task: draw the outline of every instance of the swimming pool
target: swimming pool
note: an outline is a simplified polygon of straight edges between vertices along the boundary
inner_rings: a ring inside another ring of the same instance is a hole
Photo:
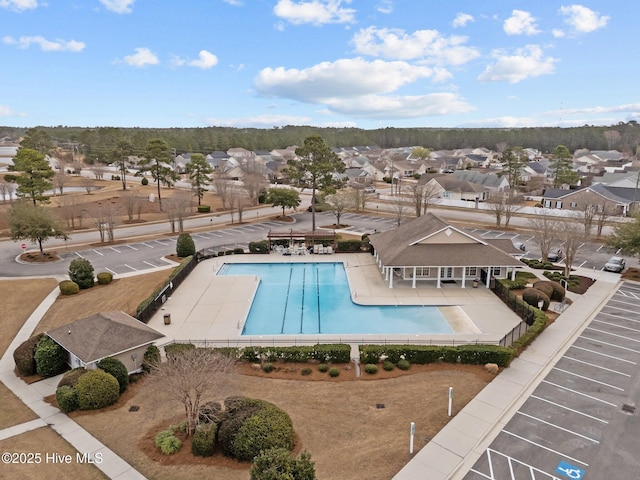
[[[453,331],[437,307],[409,306],[362,306],[352,302],[345,269],[342,263],[235,263],[223,265],[217,275],[255,275],[261,279],[241,335],[320,334],[447,334]]]

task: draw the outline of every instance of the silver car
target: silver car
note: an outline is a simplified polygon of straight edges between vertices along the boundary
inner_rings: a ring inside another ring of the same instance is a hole
[[[624,258],[615,256],[609,259],[604,266],[604,270],[610,272],[621,273],[625,268],[625,262]]]

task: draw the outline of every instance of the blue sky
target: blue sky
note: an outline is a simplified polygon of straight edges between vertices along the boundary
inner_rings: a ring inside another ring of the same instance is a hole
[[[369,129],[389,127],[512,127],[608,125],[640,118],[638,46],[640,9],[634,2],[620,0],[572,2],[555,1],[449,0],[440,2],[421,0],[0,0],[0,124],[19,127],[48,126],[192,127],[223,126],[268,128],[285,125],[343,126]]]

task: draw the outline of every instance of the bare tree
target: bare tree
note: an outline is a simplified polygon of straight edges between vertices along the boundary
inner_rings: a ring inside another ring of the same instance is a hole
[[[405,214],[405,211],[408,206],[406,200],[403,195],[402,188],[396,192],[396,195],[392,202],[393,204],[393,210],[395,214],[396,218],[397,226],[401,226],[400,225]]]
[[[53,179],[54,187],[59,191],[60,195],[64,195],[64,188],[66,184],[66,175],[64,169],[61,169],[61,170],[57,172]]]
[[[109,202],[99,202],[89,210],[89,214],[94,220],[95,227],[96,227],[100,236],[101,243],[110,242],[114,242],[114,231],[120,211],[120,205]]]
[[[81,181],[88,195],[90,195],[92,192],[94,185],[94,180],[89,177],[85,176],[81,176]]]
[[[64,196],[61,200],[62,217],[66,222],[68,228],[75,229],[76,227],[76,218],[78,219],[79,227],[77,228],[82,228],[82,212],[81,203],[77,199],[77,195],[71,195]]]
[[[243,185],[248,197],[253,205],[257,205],[259,196],[265,190],[268,185],[263,174],[258,172],[249,172],[244,175],[243,180]]]
[[[564,277],[569,278],[575,255],[580,246],[585,242],[585,232],[583,227],[580,223],[580,221],[577,222],[570,219],[565,219],[557,222],[559,226],[557,232],[559,239],[562,243],[564,250]]]
[[[609,217],[615,214],[615,205],[607,201],[602,205],[597,208],[596,215],[596,227],[597,237],[600,238],[601,237],[603,228]]]
[[[167,214],[171,227],[172,234],[176,232],[176,224],[177,222],[178,232],[184,232],[184,220],[191,212],[191,193],[186,191],[176,191],[172,198],[165,200],[166,205],[165,212]]]
[[[495,225],[497,229],[500,229],[505,213],[505,200],[503,192],[493,192],[487,200],[486,204],[493,213],[495,218]]]
[[[136,212],[140,215],[141,204],[142,200],[132,191],[124,191],[121,196],[124,207],[127,213],[128,219],[131,223]]]
[[[341,224],[341,216],[350,208],[354,205],[353,199],[353,195],[350,191],[341,190],[336,193],[325,197],[325,201],[331,208],[333,213],[336,218],[336,227],[340,228]]]
[[[233,224],[234,220],[234,214],[237,210],[238,214],[238,222],[241,223],[243,222],[243,212],[247,205],[247,194],[244,188],[232,186],[227,192],[228,202],[230,210],[231,220]]]
[[[233,357],[227,356],[210,349],[197,349],[193,348],[169,356],[162,362],[151,364],[149,380],[158,385],[159,396],[158,401],[170,400],[180,404],[184,409],[187,435],[192,435],[198,423],[198,417],[201,405],[212,400],[221,400],[227,396],[230,390],[229,376],[233,373],[236,361]]]
[[[229,197],[229,191],[232,186],[232,182],[225,174],[214,173],[214,178],[213,182],[216,193],[218,194],[221,200],[223,209],[226,209]]]
[[[508,228],[511,219],[514,214],[521,209],[522,196],[517,194],[512,189],[505,192],[494,192],[489,198],[486,203],[491,211],[494,213],[496,222],[496,228],[500,229],[503,219],[505,223],[505,228]]]
[[[17,186],[15,183],[6,181],[3,178],[0,182],[0,195],[4,204],[8,200],[11,205],[13,205],[13,201],[15,192],[17,188]]]
[[[508,228],[511,219],[513,215],[522,209],[523,200],[523,196],[519,194],[512,190],[509,190],[505,199],[504,217],[505,221],[505,228]]]
[[[432,203],[434,199],[438,197],[442,189],[439,185],[429,182],[424,184],[417,184],[410,187],[409,192],[410,198],[414,208],[416,217],[420,217],[422,215],[427,213],[429,207]]]
[[[98,166],[94,166],[91,170],[96,180],[103,180],[104,175],[106,170],[102,167]]]
[[[529,219],[529,224],[531,228],[533,236],[541,251],[541,258],[543,262],[547,261],[549,253],[553,245],[558,239],[558,223],[554,218],[544,212],[543,214],[537,216]]]

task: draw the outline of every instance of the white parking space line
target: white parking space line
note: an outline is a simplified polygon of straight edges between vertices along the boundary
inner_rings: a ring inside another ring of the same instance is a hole
[[[85,258],[78,252],[74,252],[78,257],[83,258]]]
[[[579,267],[581,267],[586,263],[587,263],[588,260],[586,260],[580,264]]]
[[[107,267],[105,267],[105,271],[106,270],[113,274],[113,275],[117,275],[117,273],[116,272],[112,270]]]
[[[616,390],[624,392],[624,389],[595,379],[572,372],[556,367],[551,370],[562,372],[568,375],[575,376],[575,377],[590,381]]]
[[[126,245],[127,247],[137,251],[139,249],[137,248],[136,248],[131,245]]]
[[[529,469],[530,478],[534,480],[538,479],[542,480],[538,474],[541,474],[552,480],[558,480],[556,477],[519,460],[496,450],[488,448],[486,451],[488,464],[490,473],[490,476],[487,475],[474,469],[470,469],[470,471],[490,480],[498,480],[493,471],[493,461],[491,454],[506,458],[508,463],[511,476],[511,480],[515,480],[517,478],[514,476],[513,465],[514,462],[519,465]]]
[[[569,360],[586,365],[587,365],[594,368],[603,370],[620,375],[628,377],[631,377],[631,375],[615,370],[608,368],[602,366],[574,358],[565,355],[563,358]]]
[[[147,261],[144,261],[142,262],[154,268],[158,267],[157,266]]]
[[[625,347],[615,344],[596,339],[582,335],[580,338],[602,344],[602,345],[606,345],[611,347],[635,353],[640,354],[640,351]]]
[[[160,244],[164,246],[167,246],[168,244],[169,243],[165,243],[159,240],[155,240],[154,242]]]
[[[129,268],[134,271],[139,271],[135,268],[130,266],[131,265],[125,264],[123,265],[126,266],[128,268]]]
[[[500,233],[493,238],[499,238],[504,235],[505,232],[502,232]]]
[[[634,365],[638,364],[637,363],[626,359],[607,354],[597,351],[574,345],[573,345],[569,348],[572,348],[584,351],[616,360],[621,362],[628,363]]]
[[[104,256],[104,254],[99,251],[95,249],[93,249],[94,252],[101,256]]]
[[[621,304],[627,306],[633,307],[637,307],[639,303],[632,301],[626,301],[626,297],[623,299],[612,297],[606,307],[622,310],[622,307],[619,307],[611,304],[611,302],[615,302],[617,304]],[[634,309],[635,310],[625,310],[632,313],[636,313],[638,312]]]
[[[117,253],[121,253],[120,251],[113,247],[108,247]]]
[[[594,318],[592,322],[602,323],[602,324],[616,327],[622,329],[640,333],[640,330],[629,327],[622,325],[609,322],[605,322],[605,321]],[[635,321],[631,319],[630,319],[626,319],[624,320]]]
[[[208,235],[200,234],[193,234],[193,237],[200,238],[208,239],[209,237]]]
[[[552,405],[558,408],[566,410],[586,417],[597,421],[606,424],[610,423],[603,419],[598,418],[588,414],[568,407],[557,403],[552,401],[535,395],[532,395],[529,397]]]
[[[622,335],[615,334],[611,332],[607,332],[607,331],[594,328],[590,326],[585,329],[586,330],[590,330],[607,335],[631,341],[636,343],[640,343],[640,340],[638,340]]]
[[[591,399],[611,406],[616,407],[617,405],[607,401],[586,394],[566,387],[543,379],[541,383],[545,383],[575,394],[586,397]]]
[[[210,235],[213,236],[221,238],[224,236],[222,235],[211,232]]]
[[[517,414],[518,414],[541,423],[557,429],[592,442],[596,444],[601,443],[597,440],[589,437],[573,431],[552,423],[531,415],[525,413],[518,410]]]
[[[601,245],[601,246],[597,248],[596,252],[599,252],[604,246],[604,244]]]
[[[628,297],[630,296],[636,299],[639,299],[639,297],[633,293],[631,292],[626,292],[626,293],[620,290],[616,293],[618,293],[624,297]]]
[[[146,243],[142,242],[141,243],[141,244],[146,246],[150,248],[154,248],[154,247]]]
[[[235,234],[229,231],[224,230],[220,230],[219,232],[227,235],[233,235]]]
[[[565,458],[574,461],[588,467],[588,463],[579,460],[547,447],[527,439],[516,434],[503,429],[502,432],[512,436],[532,445],[536,446],[540,448],[548,451]]]

